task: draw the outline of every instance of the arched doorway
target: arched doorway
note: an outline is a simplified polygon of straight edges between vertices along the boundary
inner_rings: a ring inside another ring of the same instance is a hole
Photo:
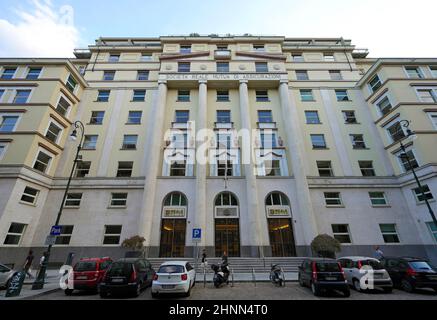
[[[164,200],[162,211],[161,234],[160,248],[159,253],[160,257],[184,257],[186,228],[187,206],[187,199],[181,192],[174,192],[167,195]]]
[[[271,192],[266,198],[265,202],[268,224],[268,229],[272,254],[275,257],[285,257],[296,256],[296,252],[293,229],[293,224],[290,205],[287,197],[283,193],[277,192]]]
[[[240,239],[239,216],[239,208],[237,199],[231,192],[223,192],[218,194],[214,202],[215,222],[215,255],[218,257],[222,256],[223,252],[226,251],[229,257],[240,257]]]

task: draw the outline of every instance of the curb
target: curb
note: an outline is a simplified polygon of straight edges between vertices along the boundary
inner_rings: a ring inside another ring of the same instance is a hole
[[[63,290],[60,288],[55,288],[48,290],[31,296],[25,297],[23,297],[16,300],[30,300],[36,298],[56,292],[59,290]]]

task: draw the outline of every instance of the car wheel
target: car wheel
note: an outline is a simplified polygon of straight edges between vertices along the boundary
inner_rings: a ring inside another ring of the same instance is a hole
[[[414,291],[414,288],[411,283],[407,280],[403,279],[401,283],[401,286],[402,290],[406,291],[406,292],[410,293]]]
[[[315,296],[319,296],[320,294],[320,290],[312,281],[311,285],[311,289],[314,295]]]
[[[350,289],[348,288],[346,288],[343,292],[344,297],[348,298],[349,296],[350,298]]]
[[[108,297],[108,293],[107,292],[103,292],[101,290],[100,294],[100,297],[103,298],[103,299]]]
[[[383,288],[384,293],[392,293],[393,289],[394,288]]]
[[[360,281],[358,279],[354,279],[353,282],[354,289],[359,292],[361,292],[362,291]]]
[[[302,287],[306,286],[305,285],[303,280],[300,275],[299,273],[298,279],[299,285]]]
[[[185,294],[185,297],[190,297],[191,293],[191,286]]]
[[[64,291],[65,295],[70,296],[72,295],[73,291],[73,289],[65,289]]]
[[[12,280],[12,278],[8,279],[8,280],[5,285],[5,289],[8,289]]]

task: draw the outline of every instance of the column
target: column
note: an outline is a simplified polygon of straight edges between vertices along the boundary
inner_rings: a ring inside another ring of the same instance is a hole
[[[163,143],[163,132],[166,102],[167,92],[167,86],[166,81],[160,81],[158,85],[158,91],[152,106],[152,115],[149,120],[148,125],[148,140],[147,147],[145,151],[146,155],[146,159],[144,168],[145,176],[145,183],[139,222],[138,223],[139,230],[138,235],[146,237],[146,241],[145,245],[149,247],[153,246],[151,235],[152,233],[152,228],[153,216],[157,209],[160,213],[160,208],[156,209],[155,204],[156,186],[157,178],[160,166],[159,159],[160,159],[161,147]],[[160,201],[156,202],[160,205]],[[156,253],[153,251],[152,255]]]
[[[298,214],[301,221],[300,225],[303,229],[304,237],[306,246],[309,246],[311,242],[317,234],[317,225],[312,206],[308,183],[306,178],[308,169],[305,164],[307,160],[304,157],[304,148],[303,139],[300,128],[298,114],[296,107],[290,98],[287,80],[282,80],[279,89],[283,121],[287,138],[287,148],[291,158],[292,171],[294,176],[297,196],[297,206],[299,210]],[[303,251],[299,254],[305,254]],[[296,213],[294,213],[294,217],[296,217]]]

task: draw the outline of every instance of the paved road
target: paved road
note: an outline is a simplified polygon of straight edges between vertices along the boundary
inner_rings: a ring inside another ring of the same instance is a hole
[[[340,293],[322,297],[314,297],[309,289],[300,287],[297,283],[287,283],[286,287],[275,287],[269,283],[258,283],[256,287],[251,283],[235,283],[234,287],[229,286],[216,289],[209,283],[204,289],[203,284],[198,284],[193,288],[190,298],[172,295],[163,297],[167,299],[194,300],[292,300],[344,299]],[[437,294],[433,291],[424,289],[411,294],[399,290],[395,290],[390,294],[386,294],[378,292],[362,293],[351,290],[351,295],[349,299],[358,300],[437,300]],[[66,296],[61,290],[47,295],[35,298],[35,300],[80,300],[85,299],[87,300],[100,299],[99,295],[95,295],[81,292],[76,292],[71,296]],[[138,298],[125,298],[119,297],[119,299],[128,299],[151,300],[150,288],[146,288]]]

